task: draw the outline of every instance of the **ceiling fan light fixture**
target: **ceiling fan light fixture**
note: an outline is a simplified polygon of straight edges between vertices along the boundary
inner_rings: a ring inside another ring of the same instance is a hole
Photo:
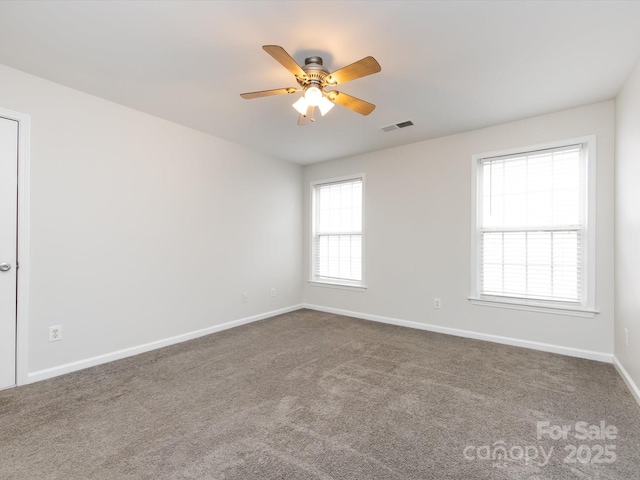
[[[318,87],[314,86],[309,86],[305,91],[304,97],[308,105],[313,107],[317,106],[323,97],[323,93]]]
[[[323,64],[322,58],[318,56],[312,56],[305,59],[304,67],[299,65],[280,45],[264,45],[263,49],[295,77],[298,87],[279,88],[245,93],[239,95],[245,99],[251,99],[286,94],[292,94],[302,91],[302,96],[292,105],[299,114],[298,125],[307,125],[314,120],[314,111],[317,106],[323,116],[331,110],[335,103],[362,115],[368,115],[375,109],[375,105],[360,99],[338,91],[325,92],[324,87],[337,85],[380,72],[381,68],[378,62],[370,55],[331,73]]]
[[[318,103],[318,107],[320,111],[322,116],[323,116],[327,113],[333,108],[335,104],[329,100],[326,96],[323,96]]]
[[[305,96],[301,96],[292,106],[302,115],[306,115],[307,110],[309,105],[308,104],[306,98],[305,100]]]

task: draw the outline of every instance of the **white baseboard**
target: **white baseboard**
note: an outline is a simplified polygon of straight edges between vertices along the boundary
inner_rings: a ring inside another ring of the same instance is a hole
[[[304,304],[304,308],[347,316],[384,323],[445,334],[509,345],[581,358],[609,363],[613,363],[613,355],[601,352],[573,348],[537,342],[458,329],[427,324],[413,321],[403,320],[375,315],[309,304]]]
[[[604,362],[613,363],[632,393],[640,405],[640,390],[614,355],[605,353],[499,336],[399,319],[309,304],[300,304],[216,325],[203,329],[97,356],[47,369],[28,373],[28,384],[139,354],[225,330],[304,308],[358,318],[383,323],[474,339],[515,346]]]
[[[27,377],[28,379],[27,383],[31,383],[47,379],[68,373],[117,360],[200,337],[221,331],[258,321],[278,315],[301,309],[304,305],[296,305],[232,321],[202,329],[136,346],[62,365],[46,369],[28,373]]]
[[[613,363],[616,369],[624,381],[631,392],[636,401],[640,406],[640,388],[635,383],[629,374],[614,354],[613,359]]]

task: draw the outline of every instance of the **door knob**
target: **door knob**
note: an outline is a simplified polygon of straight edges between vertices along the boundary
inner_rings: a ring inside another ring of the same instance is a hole
[[[11,265],[7,263],[1,263],[0,266],[0,271],[5,272],[10,270],[11,269]]]

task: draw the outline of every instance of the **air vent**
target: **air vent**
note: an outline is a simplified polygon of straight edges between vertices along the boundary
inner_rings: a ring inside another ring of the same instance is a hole
[[[381,128],[384,132],[387,132],[415,125],[412,121],[408,120],[406,121],[400,122],[396,124],[389,125]]]

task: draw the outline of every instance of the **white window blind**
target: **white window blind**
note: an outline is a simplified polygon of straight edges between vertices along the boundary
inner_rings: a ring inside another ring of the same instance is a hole
[[[578,304],[583,302],[583,255],[586,221],[586,155],[582,144],[500,157],[481,159],[479,165],[479,197],[478,225],[479,295]]]
[[[348,180],[314,185],[314,245],[313,276],[315,280],[358,282],[362,282],[362,202],[363,182],[362,178],[354,178]]]

